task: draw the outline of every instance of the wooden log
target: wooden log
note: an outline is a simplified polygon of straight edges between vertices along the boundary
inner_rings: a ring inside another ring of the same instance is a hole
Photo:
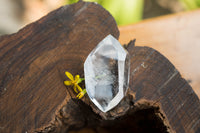
[[[83,74],[83,65],[85,58],[98,42],[103,39],[106,35],[111,34],[117,38],[120,35],[116,24],[112,16],[99,5],[92,3],[80,2],[76,4],[62,7],[50,13],[46,16],[22,29],[17,33],[10,35],[2,36],[0,39],[0,113],[0,132],[20,132],[33,131],[36,129],[49,124],[54,117],[54,113],[61,103],[71,98],[66,92],[66,88],[63,83],[63,80],[66,80],[64,73],[67,70],[74,74],[78,73]]]
[[[200,19],[199,15],[200,13],[200,9],[196,10],[184,12],[175,14],[167,15],[151,19],[148,19],[136,24],[124,26],[119,27],[120,34],[119,41],[123,44],[128,43],[130,39],[137,38],[136,45],[139,46],[146,46],[151,47],[157,50],[167,57],[179,71],[184,78],[189,81],[191,86],[199,97],[200,99],[200,70],[199,72],[200,64],[200,44],[199,46],[200,39],[199,34],[200,36]]]
[[[169,61],[156,50],[146,47],[135,47],[132,40],[126,47],[131,56],[131,70],[129,90],[128,94],[120,103],[117,107],[106,113],[102,113],[92,104],[87,95],[81,100],[76,99],[76,95],[70,87],[65,87],[63,83],[66,78],[64,74],[66,70],[74,74],[80,74],[83,78],[83,64],[87,56],[90,52],[106,35],[111,34],[118,39],[119,33],[116,24],[112,16],[99,5],[92,3],[86,3],[81,1],[76,4],[66,6],[56,10],[39,20],[25,27],[17,33],[0,37],[0,82],[0,132],[46,132],[50,133],[63,132],[134,132],[157,132],[198,133],[200,130],[200,102],[193,90]]]

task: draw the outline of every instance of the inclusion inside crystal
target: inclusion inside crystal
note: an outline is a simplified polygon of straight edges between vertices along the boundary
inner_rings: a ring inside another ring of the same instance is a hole
[[[101,111],[106,112],[115,107],[122,99],[126,93],[126,92],[128,88],[129,77],[129,73],[130,65],[128,52],[124,49],[121,45],[112,35],[109,35],[101,41],[94,50],[90,53],[85,62],[84,65],[85,80],[86,90],[89,96],[92,101]]]

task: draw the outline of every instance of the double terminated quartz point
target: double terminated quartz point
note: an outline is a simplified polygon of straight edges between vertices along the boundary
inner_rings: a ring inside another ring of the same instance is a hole
[[[102,112],[106,112],[110,110],[116,106],[122,99],[125,95],[127,91],[129,82],[129,74],[130,64],[128,52],[124,49],[118,41],[111,35],[109,35],[101,41],[93,50],[88,56],[84,64],[84,68],[85,80],[86,90],[89,96],[92,101]]]

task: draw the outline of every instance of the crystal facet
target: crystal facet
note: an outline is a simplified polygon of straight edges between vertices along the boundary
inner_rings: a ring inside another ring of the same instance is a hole
[[[129,80],[129,74],[130,64],[128,52],[124,49],[118,41],[111,35],[109,35],[101,41],[93,50],[88,56],[84,64],[84,68],[85,80],[86,90],[89,96],[92,101],[101,111],[106,112],[110,110],[116,106],[122,99],[125,95],[128,88]]]

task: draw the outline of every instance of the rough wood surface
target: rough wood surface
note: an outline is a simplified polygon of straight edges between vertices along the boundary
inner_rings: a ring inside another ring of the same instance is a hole
[[[199,68],[200,68],[200,47],[199,43],[200,41],[200,19],[199,15],[200,13],[200,9],[196,10],[170,15],[168,15],[151,19],[145,20],[139,23],[126,26],[119,27],[120,35],[119,39],[122,44],[128,43],[130,39],[137,38],[136,45],[139,46],[146,46],[151,47],[159,51],[171,61],[179,71],[184,78],[189,81],[190,84],[199,97],[200,99],[200,72]]]
[[[83,64],[87,56],[90,52],[106,35],[111,34],[117,38],[119,34],[116,23],[110,14],[97,4],[91,3],[80,2],[73,5],[62,7],[57,10],[52,12],[38,21],[27,26],[15,34],[0,37],[0,97],[0,132],[47,132],[98,132],[102,133],[113,132],[159,132],[196,133],[200,132],[200,102],[193,90],[169,61],[163,56],[155,50],[147,47],[134,47],[134,40],[126,46],[131,56],[131,71],[129,91],[126,97],[120,103],[117,107],[107,113],[102,113],[92,104],[87,95],[81,100],[77,100],[71,88],[64,86],[63,81],[67,79],[63,73],[67,70],[74,74],[80,74],[83,78]]]
[[[130,84],[131,92],[135,94],[135,102],[141,99],[156,101],[159,103],[167,118],[169,123],[174,131],[178,133],[196,133],[200,132],[200,102],[197,96],[185,79],[183,79],[178,71],[166,58],[156,51],[152,49],[145,47],[135,47],[134,49],[129,50],[129,52],[133,57],[131,61],[132,63],[131,75],[132,75],[130,80],[132,81]]]
[[[117,26],[112,16],[99,5],[91,3],[78,2],[80,3],[74,5],[61,7],[60,9],[52,12],[38,21],[27,26],[15,34],[0,37],[0,132],[24,132],[36,129],[42,126],[49,124],[53,118],[54,113],[60,104],[64,101],[65,97],[70,98],[70,97],[66,92],[66,88],[63,83],[63,80],[67,80],[63,73],[67,70],[74,74],[83,73],[83,65],[85,58],[98,42],[103,39],[106,35],[111,34],[117,38],[119,35]]]

